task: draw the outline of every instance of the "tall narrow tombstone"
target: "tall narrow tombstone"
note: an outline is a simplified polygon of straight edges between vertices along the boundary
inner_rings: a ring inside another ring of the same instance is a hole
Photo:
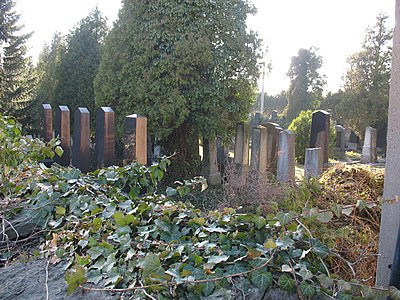
[[[250,160],[251,164],[251,171],[262,174],[266,173],[267,169],[267,128],[262,126],[252,127],[252,133],[251,156]]]
[[[308,179],[315,178],[322,174],[323,169],[322,152],[321,148],[307,148],[305,154],[304,175],[305,178]]]
[[[234,156],[234,161],[236,166],[236,170],[242,175],[242,183],[244,184],[247,176],[249,165],[249,125],[242,122],[237,124],[235,141]]]
[[[50,104],[42,104],[43,115],[42,120],[42,132],[45,143],[46,142],[50,141],[53,137],[53,125],[52,108]]]
[[[261,121],[261,115],[258,111],[257,113],[255,113],[253,126],[257,126],[260,125]]]
[[[388,129],[385,174],[383,200],[390,200],[400,196],[400,151],[400,127],[398,126],[400,118],[400,0],[396,0],[394,39],[393,40],[390,90],[388,116]],[[389,287],[390,271],[388,267],[393,261],[394,254],[396,243],[396,236],[399,228],[400,214],[400,202],[392,204],[385,202],[382,207],[380,233],[379,242],[378,265],[376,277],[376,282],[378,286]]]
[[[266,122],[268,123],[264,123],[261,125],[267,128],[267,167],[268,171],[275,175],[276,175],[277,169],[277,152],[278,146],[279,134],[282,130],[282,129],[278,124],[270,122]]]
[[[98,109],[96,119],[96,126],[95,147],[96,159],[97,167],[100,168],[110,166],[115,164],[115,132],[114,115],[114,111],[109,107],[102,107]]]
[[[72,157],[72,165],[80,170],[85,173],[90,171],[91,167],[90,162],[90,113],[88,109],[84,107],[79,107],[74,114],[73,136]]]
[[[278,118],[278,112],[277,110],[273,110],[271,113],[271,122],[276,122]]]
[[[279,135],[278,153],[277,166],[277,180],[281,182],[295,181],[295,136],[293,132],[289,130],[283,130]]]
[[[367,126],[365,132],[364,145],[363,145],[361,161],[367,163],[371,163],[376,162],[377,158],[377,151],[376,147],[377,139],[377,131],[376,129],[369,126]]]
[[[133,161],[139,162],[140,164],[145,165],[147,164],[147,118],[136,114],[126,116],[125,121],[125,136],[124,155],[124,159],[127,163],[131,163]]]
[[[207,179],[207,183],[211,186],[216,186],[221,184],[221,174],[218,169],[216,140],[214,137],[209,139],[203,139],[203,168],[202,172],[203,176]]]
[[[344,127],[340,125],[335,125],[336,135],[335,147],[333,149],[334,152],[336,157],[342,159],[345,157],[345,149],[346,137],[345,133],[346,131]]]
[[[56,118],[55,135],[60,138],[61,144],[61,148],[63,149],[63,153],[61,157],[55,155],[54,159],[57,163],[63,166],[69,166],[71,159],[71,148],[70,125],[70,109],[66,106],[59,106],[56,112]]]
[[[326,164],[328,163],[329,153],[329,145],[330,123],[330,115],[327,111],[319,110],[312,113],[312,126],[311,131],[310,148],[321,148],[323,157],[323,163]]]
[[[219,137],[217,137],[216,141],[217,153],[217,157],[218,169],[221,174],[224,172],[226,162],[227,158],[227,154],[223,145],[222,144],[222,139]]]

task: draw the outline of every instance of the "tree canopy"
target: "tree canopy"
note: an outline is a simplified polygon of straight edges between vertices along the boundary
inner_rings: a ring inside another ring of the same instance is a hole
[[[287,119],[289,122],[298,116],[301,111],[312,110],[317,108],[322,98],[322,94],[325,83],[325,78],[318,72],[322,65],[322,57],[317,54],[317,49],[313,47],[309,49],[299,49],[297,56],[292,57],[290,67],[287,75],[290,79],[290,86],[287,94],[288,100],[288,104],[285,110],[286,110]]]
[[[362,50],[350,56],[348,60],[349,67],[345,76],[345,80],[343,88],[338,94],[336,104],[332,109],[337,118],[341,119],[344,124],[351,128],[362,137],[366,126],[372,126],[378,129],[382,129],[387,127],[387,118],[389,95],[390,67],[391,67],[391,43],[393,31],[387,27],[386,23],[388,16],[380,14],[377,17],[375,25],[367,28],[365,38],[362,46]]]
[[[198,144],[198,133],[208,137],[218,135],[225,135],[235,129],[235,123],[246,118],[250,110],[259,73],[257,62],[260,57],[260,41],[255,33],[247,31],[246,22],[247,15],[255,13],[255,9],[248,1],[242,0],[190,1],[173,1],[167,0],[151,1],[125,0],[118,19],[106,40],[104,52],[95,84],[96,104],[115,107],[120,118],[129,113],[138,113],[149,117],[149,131],[164,142],[168,152],[177,151],[185,160],[186,144]]]
[[[12,0],[0,0],[0,92],[0,112],[7,114],[11,114],[19,118],[20,121],[26,124],[29,118],[28,109],[30,108],[31,98],[35,83],[36,77],[34,75],[30,57],[27,56],[27,50],[26,43],[32,34],[24,34],[20,31],[25,27],[19,23],[20,16],[15,10],[15,2]]]

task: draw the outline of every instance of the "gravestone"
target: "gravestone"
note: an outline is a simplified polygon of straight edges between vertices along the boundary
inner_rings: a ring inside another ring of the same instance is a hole
[[[278,112],[277,110],[273,110],[271,114],[271,122],[276,122],[278,118]]]
[[[267,128],[262,126],[252,127],[252,133],[251,156],[251,170],[258,174],[264,174],[267,170]]]
[[[261,125],[267,128],[267,170],[273,174],[276,175],[277,169],[277,154],[278,146],[279,134],[282,130],[282,129],[278,124],[270,122],[266,122]]]
[[[216,141],[217,153],[217,157],[218,169],[221,174],[223,173],[225,169],[225,165],[227,161],[227,154],[223,145],[222,144],[222,139],[219,137],[217,137]]]
[[[59,106],[56,112],[56,118],[55,135],[60,138],[61,144],[61,148],[63,149],[63,153],[61,157],[55,154],[54,160],[59,164],[63,166],[70,166],[71,156],[71,148],[70,125],[70,109],[66,106]]]
[[[236,131],[235,142],[234,155],[234,159],[236,171],[242,175],[241,183],[244,184],[246,180],[247,175],[249,166],[249,125],[242,122],[237,124]]]
[[[147,118],[136,114],[126,116],[125,121],[125,132],[124,155],[124,160],[126,163],[130,163],[134,161],[138,162],[143,165],[147,165]]]
[[[260,125],[261,121],[261,115],[258,111],[257,113],[255,113],[253,126],[257,126]]]
[[[294,182],[295,178],[295,136],[293,132],[289,130],[283,130],[279,135],[278,151],[277,168],[277,180],[281,182],[286,182],[290,181]]]
[[[346,140],[347,140],[346,144],[346,148],[349,150],[354,150],[354,151],[358,149],[359,138],[355,133],[355,132],[349,129],[350,130],[346,130]]]
[[[42,131],[43,137],[45,142],[49,142],[53,137],[53,125],[52,108],[50,104],[42,104],[43,115],[42,118]]]
[[[318,177],[323,171],[322,150],[321,148],[307,148],[305,154],[304,175],[305,179],[309,179]]]
[[[322,151],[323,163],[326,164],[328,163],[329,153],[329,145],[330,123],[330,114],[323,110],[318,110],[313,113],[312,116],[311,137],[310,142],[310,148],[321,148]]]
[[[381,217],[381,221],[379,242],[378,265],[376,277],[377,286],[389,287],[390,272],[389,265],[392,264],[396,245],[396,238],[399,227],[400,215],[400,202],[393,204],[386,202],[400,196],[400,155],[400,127],[398,126],[400,118],[400,24],[400,0],[396,0],[396,5],[394,37],[392,52],[392,60],[388,118],[388,128],[385,175],[384,183],[383,202]]]
[[[107,167],[115,164],[115,132],[114,115],[114,111],[109,107],[102,107],[98,109],[96,117],[96,129],[95,144],[96,162],[98,168]]]
[[[333,149],[336,158],[344,159],[345,155],[346,134],[346,131],[344,127],[340,125],[335,125],[336,135],[335,146]]]
[[[362,151],[362,152],[361,162],[368,163],[372,163],[376,162],[377,158],[377,151],[376,147],[377,137],[377,131],[376,129],[369,126],[367,126],[365,132],[364,145]]]
[[[72,165],[80,170],[85,173],[90,171],[91,167],[90,162],[90,113],[87,108],[83,107],[79,107],[74,114],[74,124],[72,154]]]
[[[221,174],[218,169],[216,140],[215,138],[203,139],[203,164],[202,175],[207,179],[207,183],[211,186],[216,186],[221,184]]]

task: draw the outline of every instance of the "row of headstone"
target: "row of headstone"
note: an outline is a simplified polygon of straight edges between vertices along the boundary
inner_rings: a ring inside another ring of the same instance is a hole
[[[86,107],[79,107],[74,114],[74,119],[73,136],[71,142],[70,129],[70,112],[67,106],[59,106],[56,112],[55,130],[54,131],[55,136],[60,138],[61,146],[64,151],[62,157],[55,157],[55,161],[61,165],[68,166],[71,164],[83,172],[87,172],[91,170],[91,166],[90,147],[91,143],[90,136],[90,113]],[[116,164],[115,143],[115,115],[113,110],[109,107],[102,107],[97,110],[96,119],[95,144],[95,166],[98,168],[110,166]],[[142,164],[147,164],[147,118],[137,115],[128,115],[125,120],[124,153],[124,161],[128,163],[136,161]],[[53,137],[53,114],[51,105],[47,104],[43,104],[43,137],[46,142],[50,141]]]

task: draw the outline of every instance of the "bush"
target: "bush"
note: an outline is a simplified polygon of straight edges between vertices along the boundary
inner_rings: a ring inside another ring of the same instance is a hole
[[[289,126],[288,129],[293,131],[296,135],[296,139],[295,156],[298,163],[304,164],[305,158],[305,149],[309,147],[310,145],[312,118],[313,111],[309,110],[306,111],[302,111],[297,118],[295,118]],[[332,152],[331,150],[334,144],[336,136],[336,130],[332,122],[330,122],[329,151],[329,156],[332,157]]]

